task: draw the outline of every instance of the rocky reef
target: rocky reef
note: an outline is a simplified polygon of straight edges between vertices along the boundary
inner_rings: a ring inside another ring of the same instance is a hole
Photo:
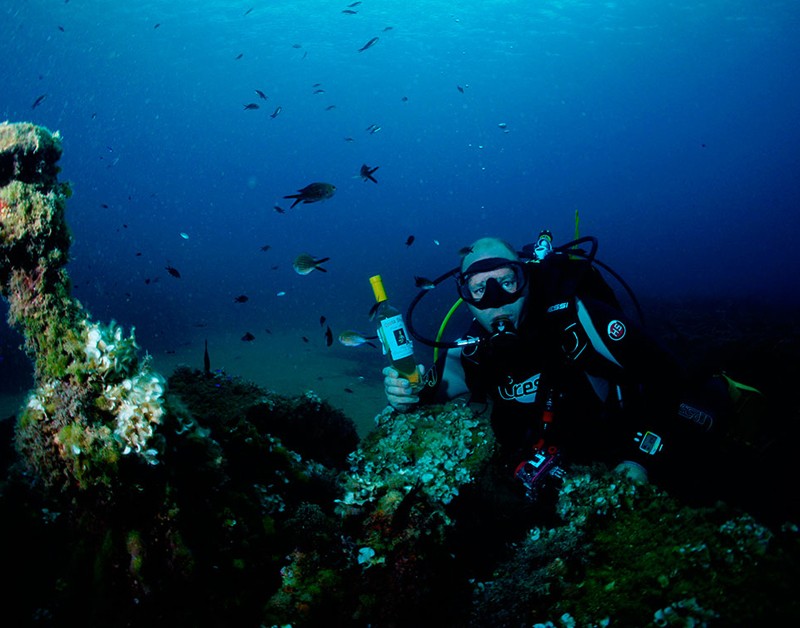
[[[796,588],[800,578],[800,535],[796,524],[782,516],[795,510],[770,509],[768,521],[736,504],[717,502],[713,492],[688,504],[655,485],[639,485],[603,467],[567,467],[564,481],[532,503],[500,466],[488,414],[462,405],[432,406],[401,415],[387,409],[377,415],[374,430],[361,441],[351,420],[312,393],[284,397],[226,373],[179,368],[167,378],[151,370],[147,357],[140,358],[133,330],[126,334],[116,323],[96,323],[72,296],[65,268],[70,238],[63,215],[70,188],[58,181],[59,136],[27,123],[0,125],[0,291],[10,304],[9,323],[21,332],[34,365],[35,386],[15,422],[0,420],[0,547],[11,582],[2,587],[3,618],[14,626],[56,626],[72,622],[113,627],[193,625],[298,626],[638,626],[789,625],[800,619]],[[737,459],[727,467],[738,491],[766,486],[756,464]],[[765,490],[760,497],[778,501],[782,492]],[[765,467],[773,478],[784,467]]]

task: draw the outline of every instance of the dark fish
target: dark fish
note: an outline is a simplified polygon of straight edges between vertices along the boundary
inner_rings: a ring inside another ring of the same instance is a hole
[[[205,342],[204,361],[204,373],[207,377],[210,373],[210,359],[208,351],[208,343],[206,338]]]
[[[380,306],[380,302],[375,302],[377,303],[373,304],[368,313],[368,317],[370,321],[374,321],[377,311],[378,307]]]
[[[361,4],[362,3],[361,0],[357,0],[359,1],[352,2],[352,3],[348,5],[348,8],[352,8],[357,6]]]
[[[355,392],[351,389],[346,387],[346,388],[342,389],[345,391],[343,392],[351,393],[351,394]]]
[[[463,86],[457,85],[457,90],[461,93],[463,94],[464,92]]]
[[[31,107],[31,109],[34,109],[40,105],[45,99],[47,95],[48,94],[42,94],[36,98]]]
[[[267,244],[260,247],[260,250],[264,252],[266,252],[270,250],[272,246]],[[283,213],[282,211],[281,213]]]
[[[244,110],[256,110],[260,108],[258,104],[254,103],[249,103],[244,105]]]
[[[381,130],[381,126],[377,124],[370,124],[365,130],[371,134],[373,134]]]
[[[464,257],[469,254],[473,252],[473,247],[471,246],[466,246],[461,248],[458,252],[459,257]]]
[[[378,37],[374,37],[371,39],[359,49],[358,48],[358,52],[361,52],[366,50],[376,44],[379,39]]]
[[[176,278],[181,278],[181,275],[179,271],[175,268],[169,265],[165,267],[165,268],[170,275]]]
[[[388,26],[383,29],[383,32],[387,32],[391,30],[393,30],[393,28],[392,26]]]
[[[328,347],[332,346],[333,342],[333,335],[330,326],[327,326],[325,333],[325,343],[327,347]]]
[[[285,209],[277,205],[274,205],[273,209],[278,213],[283,214],[285,213]]]
[[[408,100],[409,100],[407,96],[403,96],[401,99],[402,102],[408,102]]]
[[[350,9],[347,9],[340,11],[344,14],[357,14],[357,11],[355,11]]]
[[[241,338],[242,341],[248,342],[252,341],[256,338],[255,337],[252,333],[248,332],[246,332]]]
[[[255,93],[263,100],[267,100],[267,98],[266,94],[262,91],[257,89],[255,89]]]
[[[410,235],[407,239],[405,243],[407,247],[409,247],[413,244],[415,240],[415,236],[414,235]]]
[[[336,105],[328,105],[325,110],[328,111],[332,110],[336,108]]]
[[[252,12],[253,10],[253,9],[251,6],[243,15],[245,16]]]
[[[350,137],[346,137],[345,136],[344,141],[350,143],[355,142],[354,138]]]
[[[281,113],[283,107],[279,106],[272,112],[274,113],[270,114],[270,117],[274,119],[275,118]]]
[[[293,48],[298,49],[302,48],[302,45],[298,43],[296,43],[292,45]]]
[[[58,28],[59,31],[64,32],[65,32],[65,30],[63,26],[59,25]]]
[[[264,331],[269,334],[272,334],[272,332],[269,328],[265,328]]]
[[[314,182],[299,190],[297,194],[283,196],[286,199],[295,199],[290,208],[294,208],[299,203],[307,204],[329,199],[334,195],[336,188],[334,185],[322,182]]]
[[[318,270],[322,272],[327,272],[327,270],[320,265],[331,258],[328,257],[317,259],[306,253],[302,253],[297,256],[293,263],[293,267],[296,272],[301,275],[307,275],[314,270]]]
[[[101,203],[101,208],[108,209],[109,207],[109,205],[104,203],[102,205]]]
[[[309,339],[305,336],[303,336],[301,337],[304,343],[309,343]]]
[[[319,88],[315,90],[314,89],[313,94],[318,94],[325,93],[325,90],[321,88]]]
[[[326,318],[323,314],[323,316],[320,316],[320,320],[319,321],[321,326],[325,324],[326,320]]]
[[[425,290],[429,290],[435,288],[435,284],[430,280],[424,277],[415,276],[415,285],[419,288]]]
[[[377,180],[372,176],[379,168],[379,166],[372,168],[365,164],[362,164],[360,171],[360,175],[365,182],[368,180],[372,181],[377,184]]]
[[[159,28],[161,24],[160,23],[156,23],[153,28],[156,29],[158,29]]]
[[[246,295],[242,294],[234,298],[234,302],[237,303],[244,303],[248,301],[249,297]]]
[[[242,58],[243,57],[243,53],[238,54],[235,58],[235,60],[238,60]]]

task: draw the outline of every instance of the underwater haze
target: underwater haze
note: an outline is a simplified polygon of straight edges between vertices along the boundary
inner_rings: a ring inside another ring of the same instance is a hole
[[[521,248],[547,227],[558,245],[572,240],[576,231],[599,238],[598,257],[624,277],[641,299],[744,299],[779,307],[800,303],[797,293],[800,180],[800,87],[800,6],[791,0],[619,0],[615,2],[528,0],[201,1],[4,0],[0,5],[0,119],[34,122],[62,134],[61,178],[74,186],[66,216],[74,237],[69,268],[76,295],[95,317],[136,327],[137,340],[158,359],[176,354],[201,364],[204,338],[213,338],[212,359],[250,352],[257,360],[280,361],[289,341],[271,350],[271,337],[290,338],[309,360],[302,385],[315,384],[315,355],[326,352],[358,361],[352,372],[377,380],[384,359],[371,347],[325,346],[324,329],[370,331],[371,275],[382,274],[391,301],[404,310],[416,292],[414,276],[436,278],[457,264],[457,250],[479,237],[497,234]],[[0,388],[9,388],[23,362],[16,337],[4,324],[0,330]],[[314,181],[337,186],[332,198],[292,207],[290,196]],[[438,323],[457,294],[444,284],[418,315]],[[330,258],[321,271],[300,275],[291,266],[298,253]],[[360,176],[362,164],[375,169],[376,183]]]

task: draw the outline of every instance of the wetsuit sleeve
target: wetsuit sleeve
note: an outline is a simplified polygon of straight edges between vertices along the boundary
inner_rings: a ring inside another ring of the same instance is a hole
[[[439,358],[434,367],[435,377],[420,393],[420,399],[422,403],[443,403],[470,393],[466,381],[466,376],[462,365],[460,348],[451,348],[444,352],[444,356]]]

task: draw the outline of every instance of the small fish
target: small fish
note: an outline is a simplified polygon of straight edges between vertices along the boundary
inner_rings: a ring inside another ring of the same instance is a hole
[[[295,49],[299,49],[302,48],[302,45],[298,43],[296,43],[291,46]]]
[[[377,336],[366,336],[356,331],[350,330],[342,331],[338,336],[338,341],[343,345],[349,347],[355,347],[366,344],[374,348],[377,346],[369,341],[372,340],[377,339]]]
[[[297,194],[287,195],[282,198],[288,199],[295,199],[290,208],[294,208],[297,204],[301,203],[308,204],[329,199],[334,195],[336,188],[334,185],[322,182],[314,182],[299,190]]]
[[[345,137],[344,140],[345,142],[350,143],[355,142],[355,139],[351,137],[347,136],[349,137]]]
[[[101,204],[101,208],[108,209],[110,205],[103,203]]]
[[[266,252],[270,250],[271,249],[271,245],[267,244],[262,246],[261,245],[260,249],[262,252]]]
[[[165,267],[165,268],[170,275],[176,278],[181,278],[181,273],[175,268],[169,265]]]
[[[234,298],[234,302],[237,303],[244,303],[248,301],[249,297],[246,295],[242,294]]]
[[[270,114],[270,117],[274,119],[275,118],[281,113],[283,107],[279,106],[272,112],[274,113]]]
[[[461,248],[458,252],[459,257],[464,257],[469,254],[473,252],[473,247],[471,246],[466,246]]]
[[[309,339],[305,336],[303,336],[301,337],[304,343],[309,343]]]
[[[425,290],[429,290],[435,288],[434,282],[424,277],[415,276],[415,283],[416,287]]]
[[[269,334],[270,334],[271,336],[272,332],[269,328],[265,328],[264,331]]]
[[[380,38],[376,36],[371,39],[359,49],[358,48],[358,52],[361,52],[366,50],[374,45],[378,42],[379,39]]]
[[[386,26],[383,30],[383,32],[387,32],[394,29],[393,28],[392,26]]]
[[[36,98],[31,107],[31,109],[35,109],[36,108],[46,99],[47,95],[48,94],[42,94]]]
[[[357,6],[361,4],[362,3],[361,0],[357,0],[359,1],[352,2],[352,3],[348,5],[348,8],[352,8]]]
[[[458,91],[463,94],[464,92],[464,88],[462,86],[458,85],[456,86]]]
[[[315,90],[314,89],[313,94],[318,94],[325,93],[325,90],[321,88],[319,88]]]
[[[244,105],[244,110],[256,110],[260,108],[258,104],[254,103],[249,103]]]
[[[403,96],[401,99],[402,102],[408,102],[409,98],[407,96]]]
[[[158,29],[159,28],[161,24],[160,23],[156,23],[153,28],[156,29]]]
[[[320,265],[331,258],[328,257],[317,259],[306,253],[302,253],[296,257],[293,263],[293,267],[296,272],[301,275],[307,275],[314,270],[318,270],[322,272],[327,272],[327,270]]]
[[[59,31],[64,32],[65,32],[65,30],[63,26],[60,25],[57,27]]]
[[[245,16],[249,14],[253,11],[253,7],[250,7],[243,15]]]
[[[440,244],[439,240],[435,239],[434,238],[433,243],[437,246],[441,245]]]
[[[324,325],[326,321],[327,320],[325,316],[323,315],[324,316],[320,316],[319,323],[320,321],[320,326]]]
[[[241,338],[242,341],[248,342],[252,341],[256,338],[255,337],[252,333],[248,332],[246,332]]]
[[[276,293],[277,298],[278,297],[282,297],[286,295],[286,292],[284,291],[280,291]]]
[[[406,246],[409,247],[413,244],[415,240],[415,236],[414,235],[410,235],[407,239],[405,243]]]
[[[381,130],[381,126],[377,124],[370,124],[365,130],[371,134],[373,134]]]
[[[379,168],[379,167],[370,168],[367,164],[363,164],[360,169],[360,175],[365,182],[368,180],[372,181],[377,184],[377,180],[372,176]]]
[[[328,111],[332,110],[336,108],[336,105],[330,105],[326,107],[325,110]]]
[[[358,13],[357,11],[349,9],[346,9],[341,11],[344,14],[350,14],[354,15]]]
[[[190,239],[188,234],[184,232],[180,232],[180,237],[186,240]]]
[[[256,89],[255,88],[255,93],[263,100],[267,100],[267,96],[266,95],[263,91]]]
[[[204,359],[204,372],[205,376],[210,376],[210,359],[208,351],[208,342],[206,338],[205,342]]]
[[[325,333],[325,343],[327,347],[328,347],[332,346],[333,342],[333,335],[330,326],[327,326]]]
[[[347,393],[354,393],[354,391],[348,387],[346,387],[342,390]]]
[[[238,54],[235,58],[235,60],[239,60],[243,57],[243,53]]]
[[[274,205],[273,209],[278,213],[282,214],[286,214],[285,213],[286,210],[281,207],[277,205]]]

